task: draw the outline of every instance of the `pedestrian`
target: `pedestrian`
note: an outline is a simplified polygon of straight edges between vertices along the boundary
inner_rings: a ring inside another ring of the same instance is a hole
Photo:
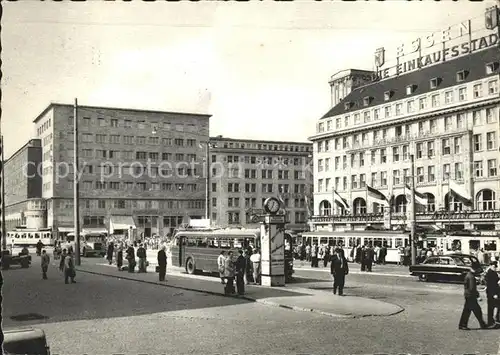
[[[147,258],[146,251],[142,243],[141,243],[139,248],[137,250],[137,256],[139,260],[139,268],[138,272],[141,273],[145,273],[147,272],[146,267],[146,262]]]
[[[306,249],[305,247],[306,255],[306,262],[311,262],[311,248],[310,244],[307,244]]]
[[[492,261],[485,275],[486,286],[487,304],[487,318],[488,322],[487,325],[491,326],[495,325],[495,321],[500,324],[499,294],[500,296],[499,277],[497,272],[498,262],[496,261]],[[494,320],[494,315],[495,307],[497,311],[495,319]]]
[[[381,247],[380,251],[380,255],[379,260],[380,264],[385,265],[386,261],[387,251],[387,245],[385,244]]]
[[[333,294],[337,294],[337,287],[340,295],[342,297],[345,283],[345,276],[348,275],[349,270],[348,263],[344,255],[344,251],[338,247],[335,254],[332,258],[330,267],[332,276],[334,278],[333,289]]]
[[[487,326],[483,319],[482,312],[481,308],[478,302],[479,294],[477,288],[477,284],[475,274],[478,273],[477,269],[479,265],[472,264],[470,267],[468,272],[465,277],[464,282],[464,296],[465,300],[463,309],[458,328],[461,330],[471,330],[468,327],[468,323],[471,312],[473,312],[479,323],[482,329],[486,328]]]
[[[478,250],[477,256],[478,260],[481,265],[485,264],[485,259],[484,250],[482,248]]]
[[[44,245],[41,240],[39,240],[36,245],[36,252],[37,256],[40,256],[41,255],[41,251]]]
[[[360,257],[361,269],[359,270],[364,271],[366,270],[366,254],[367,256],[366,249],[366,245],[363,245],[361,249]]]
[[[233,256],[233,252],[229,251],[226,258],[225,257],[224,274],[225,278],[227,281],[224,290],[225,290],[225,294],[233,294],[235,293],[235,289],[233,281],[234,281],[235,274]]]
[[[63,249],[61,256],[60,262],[59,265],[59,269],[62,273],[64,270],[64,264],[65,258],[67,255],[67,249]]]
[[[117,254],[116,257],[116,263],[118,270],[118,271],[122,271],[123,259],[123,247],[120,245],[118,248]]]
[[[126,251],[127,255],[126,258],[128,262],[128,272],[130,273],[134,273],[135,265],[136,267],[135,255],[135,251],[133,246],[131,244]]]
[[[253,275],[254,284],[260,284],[260,272],[261,256],[258,249],[255,249],[253,254],[250,258],[250,259],[252,263]]]
[[[70,250],[64,259],[64,272],[65,284],[69,284],[68,279],[70,279],[72,284],[77,282],[74,279],[76,275],[74,262],[73,255],[73,254]]]
[[[42,278],[46,280],[48,278],[47,275],[48,267],[50,263],[50,257],[46,252],[46,250],[43,250],[41,256],[41,262],[42,274]]]
[[[248,246],[245,250],[244,256],[245,258],[245,275],[244,280],[245,278],[245,284],[249,284],[254,281],[253,280],[252,263],[250,259],[250,258],[252,254],[252,250],[251,246]]]
[[[246,267],[246,260],[244,256],[243,255],[243,250],[240,249],[238,252],[239,254],[235,264],[236,274],[236,283],[237,291],[238,295],[243,295],[245,286],[244,282],[244,278]]]
[[[225,284],[224,272],[225,264],[225,251],[222,250],[219,255],[217,260],[218,268],[219,273],[221,281],[221,284]]]
[[[317,242],[315,242],[312,247],[311,250],[311,267],[318,267],[318,260],[319,248]]]
[[[374,251],[370,242],[367,247],[365,249],[364,262],[365,260],[366,271],[371,272],[374,259]]]
[[[109,243],[107,251],[107,259],[109,263],[110,266],[112,264],[114,249],[114,245],[112,241],[111,243]]]
[[[355,259],[356,263],[361,264],[362,264],[363,247],[359,242],[356,248],[356,254]]]
[[[158,251],[157,258],[159,270],[159,281],[165,281],[165,278],[167,266],[167,258],[166,251],[165,253],[166,248],[165,246],[161,246],[163,247]]]
[[[328,263],[330,260],[330,249],[329,245],[326,245],[325,248],[323,255],[323,263],[324,267],[327,267]]]

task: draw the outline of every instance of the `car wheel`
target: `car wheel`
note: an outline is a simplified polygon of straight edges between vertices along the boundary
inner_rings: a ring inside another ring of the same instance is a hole
[[[420,274],[418,277],[420,281],[425,282],[429,281],[428,280],[428,276],[425,274]]]
[[[195,264],[192,258],[188,258],[186,262],[186,272],[189,274],[194,274],[195,272]]]

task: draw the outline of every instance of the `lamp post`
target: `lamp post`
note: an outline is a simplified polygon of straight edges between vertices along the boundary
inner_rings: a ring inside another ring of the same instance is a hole
[[[415,198],[415,173],[414,154],[410,155],[411,167],[411,207],[410,205],[411,211],[411,236],[410,240],[411,252],[411,264],[414,265],[416,264],[416,221]]]
[[[209,141],[204,142],[200,143],[200,148],[202,143],[206,148],[205,165],[206,163],[205,172],[205,219],[208,220],[210,219],[210,172],[211,174],[210,168],[211,164],[210,163],[210,149],[218,146],[216,144]]]
[[[75,97],[73,122],[74,128],[73,132],[74,134],[74,164],[73,168],[74,182],[74,223],[75,245],[75,263],[77,266],[81,265],[80,252],[80,231],[79,198],[79,176],[78,172],[79,168],[79,162],[78,127],[78,120],[77,116],[78,112],[78,103]]]
[[[6,211],[5,210],[5,176],[4,172],[5,168],[4,151],[4,141],[3,136],[0,136],[1,161],[1,223],[2,245],[2,250],[7,250],[7,240],[5,218]]]

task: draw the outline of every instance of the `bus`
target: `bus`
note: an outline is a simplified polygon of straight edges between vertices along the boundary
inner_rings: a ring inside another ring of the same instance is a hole
[[[170,249],[173,266],[183,267],[189,275],[198,272],[218,273],[217,259],[223,249],[227,251],[232,250],[234,255],[238,255],[238,249],[250,246],[254,249],[257,248],[261,250],[260,229],[203,229],[197,230],[190,229],[186,230],[179,230],[174,234]],[[290,248],[285,248],[285,275],[287,280],[291,280],[293,272],[293,256]],[[292,237],[289,233],[285,232],[285,245],[291,245],[292,241]]]
[[[12,248],[21,249],[26,246],[29,249],[36,248],[36,244],[41,241],[45,247],[52,247],[55,242],[52,231],[50,228],[35,229],[17,228],[15,230],[7,232],[7,245],[10,245]]]
[[[107,242],[106,244],[107,237],[107,233],[91,232],[82,232],[80,235],[80,254],[85,257],[92,256],[105,256],[107,252]],[[66,242],[61,247],[67,249],[70,247],[75,251],[75,237],[74,233],[69,233],[66,237]]]

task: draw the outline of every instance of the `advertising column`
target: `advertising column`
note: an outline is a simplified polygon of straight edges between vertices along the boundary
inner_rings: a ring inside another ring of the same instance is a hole
[[[271,215],[269,214],[265,216],[265,222],[261,224],[261,277],[262,285],[267,286],[285,286],[285,258],[284,247],[285,215]]]

